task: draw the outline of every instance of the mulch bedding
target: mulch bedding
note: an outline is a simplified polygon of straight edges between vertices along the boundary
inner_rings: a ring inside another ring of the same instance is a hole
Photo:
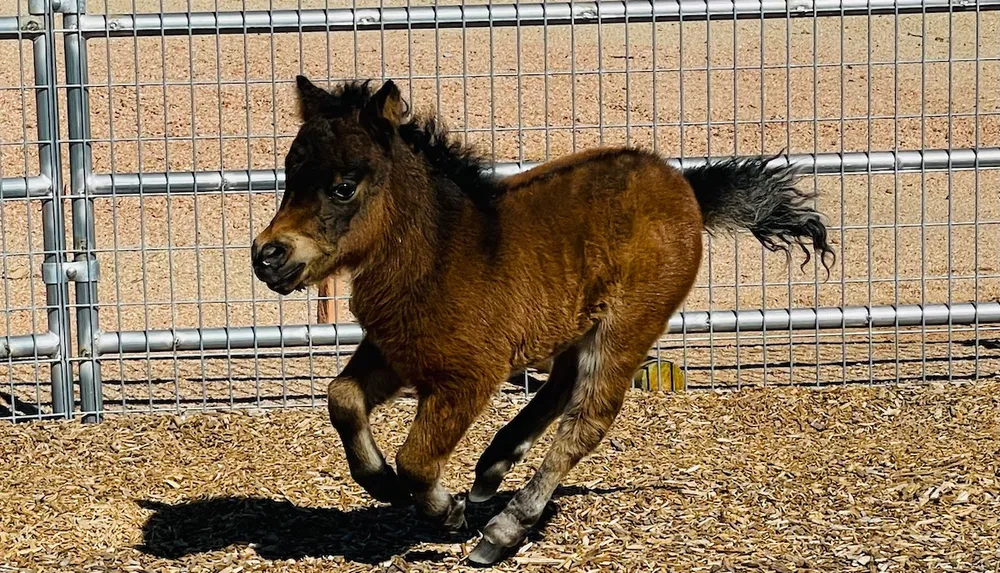
[[[935,571],[1000,572],[1000,383],[936,384],[918,386],[749,389],[732,393],[631,393],[608,439],[565,480],[541,525],[516,554],[496,567],[498,571],[834,571],[838,572]],[[469,530],[449,534],[428,526],[410,512],[376,504],[350,478],[339,441],[322,408],[277,411],[117,416],[93,427],[67,421],[0,425],[0,571],[171,571],[234,573],[257,571],[461,571],[482,527],[538,465],[551,438],[551,432],[509,476],[498,499],[469,509]],[[502,392],[469,433],[446,470],[445,483],[463,493],[472,482],[474,462],[494,433],[523,403],[523,398]],[[392,458],[415,411],[412,400],[401,400],[374,413],[376,437]]]

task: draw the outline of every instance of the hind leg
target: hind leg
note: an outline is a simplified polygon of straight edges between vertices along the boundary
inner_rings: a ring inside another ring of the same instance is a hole
[[[469,493],[469,500],[476,503],[488,500],[496,493],[505,476],[516,463],[520,462],[533,445],[558,416],[562,414],[569,400],[577,374],[577,348],[571,348],[557,355],[553,363],[549,378],[524,408],[498,432],[477,463],[475,481]]]
[[[601,322],[577,345],[578,376],[553,444],[535,475],[487,525],[482,538],[468,558],[474,563],[484,565],[495,563],[520,542],[528,531],[538,520],[559,484],[575,465],[595,448],[606,434],[620,410],[632,376],[650,347],[663,330],[668,314],[661,317],[640,314],[649,308],[637,308],[638,316],[630,321],[626,316],[612,314]]]

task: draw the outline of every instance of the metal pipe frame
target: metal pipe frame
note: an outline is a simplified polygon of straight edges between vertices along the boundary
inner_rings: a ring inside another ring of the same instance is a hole
[[[47,196],[42,202],[42,221],[44,257],[43,269],[55,267],[61,276],[66,259],[66,246],[62,192],[61,153],[59,143],[59,107],[57,93],[58,80],[56,73],[54,14],[50,5],[44,17],[46,23],[45,34],[32,40],[38,127],[40,171],[49,184]],[[71,417],[74,403],[72,366],[69,360],[72,346],[69,313],[69,294],[67,281],[62,280],[53,282],[46,281],[47,320],[49,333],[57,343],[51,354],[56,360],[50,367],[51,393],[53,415],[65,418]]]
[[[835,307],[727,311],[693,312],[679,313],[670,319],[665,334],[723,333],[907,326],[927,326],[1000,323],[1000,302],[978,303],[920,305],[856,307],[839,308]],[[355,345],[360,343],[364,335],[362,328],[356,323],[333,324],[138,331],[103,333],[98,337],[97,350],[102,354],[277,348],[331,345]]]
[[[38,334],[19,335],[0,337],[0,360],[11,360],[27,358],[44,358],[53,357],[58,361],[51,364],[54,372],[58,367],[61,374],[68,370],[68,360],[64,360],[65,355],[60,346],[62,336],[54,332],[46,332]],[[60,394],[61,403],[53,397],[53,413],[61,417],[68,417],[69,410],[65,410],[65,394]],[[71,383],[68,387],[72,391],[72,377],[59,379],[60,384],[67,380]]]
[[[433,29],[514,26],[565,25],[660,22],[742,18],[752,19],[800,17],[979,11],[1000,9],[1000,0],[979,0],[975,2],[947,0],[733,0],[729,1],[647,0],[531,3],[495,5],[451,6],[428,6],[261,11],[102,15],[85,15],[79,19],[79,30],[87,36],[112,37],[300,32],[411,29]]]
[[[45,34],[44,27],[36,18],[30,17],[5,16],[0,18],[0,40],[29,40]]]
[[[917,326],[928,326],[995,323],[1000,322],[1000,302],[977,303],[912,305],[857,306],[840,308],[833,307],[727,311],[691,312],[675,315],[668,323],[668,334],[716,332],[720,333],[854,328],[867,328]]]
[[[285,187],[282,170],[96,175],[92,174],[86,43],[88,38],[406,29],[429,29],[509,26],[576,25],[740,18],[776,18],[1000,10],[1000,0],[936,0],[638,1],[567,2],[497,5],[165,14],[87,15],[82,0],[63,18],[67,92],[70,182],[74,262],[89,267],[95,263],[94,196],[217,192],[273,191]],[[340,324],[134,331],[103,333],[99,331],[96,274],[93,280],[76,281],[77,338],[81,401],[84,422],[99,422],[102,410],[100,355],[115,354],[271,348],[358,344],[365,334],[358,324]],[[668,324],[665,334],[979,324],[1000,322],[1000,302],[954,304],[807,308],[690,312],[675,315]],[[44,49],[43,69],[46,81],[36,78],[39,107],[39,138],[45,150],[41,176],[3,179],[2,198],[47,197],[52,205],[61,205],[57,125],[40,117],[58,118],[54,72],[54,22],[52,6],[48,4],[42,29],[35,20],[0,18],[0,38],[35,38],[36,51]],[[779,164],[791,162],[810,174],[833,175],[1000,168],[1000,148],[805,154],[774,159]],[[50,286],[50,333],[0,338],[0,357],[36,357],[44,352],[58,357],[59,393],[53,373],[53,403],[66,410],[66,383],[70,384],[68,412],[72,412],[72,370],[68,355],[68,306],[67,281]],[[46,252],[62,253],[54,232],[60,211],[52,207],[46,233]],[[503,176],[533,168],[537,163],[499,163],[493,170]],[[668,159],[674,166],[685,167],[705,163],[709,158]]]
[[[90,134],[89,81],[86,38],[77,31],[79,19],[86,8],[84,0],[77,0],[75,13],[64,15],[63,22],[69,32],[64,35],[65,70],[67,87],[67,118],[69,139],[69,167],[72,202],[72,227],[74,262],[87,268],[96,267],[94,204],[87,185],[92,169]],[[96,358],[97,334],[99,330],[97,276],[89,276],[84,279],[76,278],[77,342],[78,354],[82,359],[79,363],[80,401],[84,424],[101,421],[103,408],[100,362]]]
[[[361,326],[353,323],[329,324],[192,329],[117,332],[99,334],[97,348],[100,354],[112,354],[161,352],[298,347],[316,345],[355,345],[360,343],[364,335]]]
[[[38,176],[18,177],[10,177],[0,178],[0,200],[14,199],[41,198],[50,197],[52,186],[52,180],[46,175],[36,175]]]
[[[829,175],[914,172],[925,171],[1000,168],[1000,148],[988,147],[979,149],[946,149],[915,151],[856,152],[851,153],[794,154],[772,160],[772,165],[796,164],[805,174]],[[110,195],[131,195],[140,193],[144,195],[234,192],[245,193],[249,191],[271,192],[284,189],[285,175],[283,170],[236,170],[217,172],[178,172],[139,174],[99,174],[91,176],[88,190],[91,196]],[[512,163],[497,163],[493,171],[502,176],[507,176],[536,167],[538,162]],[[681,159],[668,159],[667,162],[676,167],[694,167],[716,158],[694,157]]]

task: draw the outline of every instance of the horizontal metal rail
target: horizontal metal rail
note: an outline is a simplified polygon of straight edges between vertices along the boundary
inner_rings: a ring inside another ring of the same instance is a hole
[[[0,40],[6,40],[31,39],[44,33],[42,25],[38,19],[30,17],[5,16],[0,18]]]
[[[244,193],[249,190],[264,191],[272,191],[284,188],[284,170],[235,170],[231,171],[176,172],[162,173],[98,174],[91,177],[89,185],[91,195],[168,194],[213,193],[229,191]]]
[[[99,334],[97,345],[98,354],[211,350],[263,348],[296,347],[315,345],[352,345],[360,343],[364,333],[359,325],[350,323],[338,324],[220,328],[133,331]]]
[[[0,359],[4,360],[21,358],[46,357],[54,356],[58,352],[59,346],[59,335],[50,331],[44,333],[25,335],[19,335],[0,337]]]
[[[779,309],[729,311],[689,312],[673,316],[668,324],[668,333],[747,332],[796,330],[912,326],[968,325],[1000,322],[1000,302],[981,303],[939,304],[921,305],[836,307]]]
[[[985,168],[1000,168],[1000,147],[969,149],[855,153],[796,154],[776,159],[771,164],[783,165],[791,161],[805,172],[826,175],[907,172]],[[271,192],[284,188],[285,176],[283,170],[240,170],[215,172],[184,172],[129,174],[102,174],[91,176],[90,191],[92,195],[177,194],[260,191]],[[500,163],[495,166],[495,172],[505,177],[534,167],[539,163],[526,162],[522,163]],[[705,163],[711,158],[667,159],[668,163],[677,166],[689,167]]]
[[[958,325],[1000,323],[1000,302],[948,304],[921,305],[826,308],[817,309],[804,308],[731,311],[691,312],[676,314],[668,323],[667,334],[746,332],[825,329],[936,325]],[[362,328],[354,323],[336,324],[163,330],[102,333],[97,341],[98,353],[103,354],[293,347],[331,345],[357,345],[364,336]]]
[[[267,11],[100,15],[85,15],[80,18],[79,27],[88,36],[128,36],[297,32],[476,27],[520,26],[610,23],[745,18],[771,18],[967,11],[1000,9],[1000,0],[794,0],[790,1],[726,0],[697,1],[687,0],[631,0],[626,1],[525,3],[496,5],[387,7],[381,8],[290,10]]]
[[[804,172],[826,175],[906,172],[994,168],[1000,167],[1000,147],[984,147],[976,149],[936,149],[835,153],[803,154],[792,154],[773,159],[770,165],[785,165],[791,162]],[[686,158],[682,160],[668,159],[668,163],[680,167],[692,167],[723,158]]]
[[[40,198],[49,196],[51,193],[51,182],[49,178],[45,176],[39,175],[40,176],[18,177],[10,177],[0,179],[0,200],[7,199]]]

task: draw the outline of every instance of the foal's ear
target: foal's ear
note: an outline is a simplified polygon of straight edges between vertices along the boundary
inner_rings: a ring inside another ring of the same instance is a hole
[[[375,94],[368,101],[360,113],[360,121],[367,127],[383,146],[388,147],[390,134],[398,128],[407,112],[407,107],[396,84],[391,80],[387,80]]]
[[[362,112],[362,117],[368,120],[375,120],[380,119],[389,122],[393,128],[398,127],[406,113],[406,105],[396,84],[391,80],[387,80],[370,99]]]
[[[328,104],[331,97],[330,93],[317,86],[304,76],[298,75],[296,80],[298,95],[299,113],[301,120],[306,121],[321,113]]]

